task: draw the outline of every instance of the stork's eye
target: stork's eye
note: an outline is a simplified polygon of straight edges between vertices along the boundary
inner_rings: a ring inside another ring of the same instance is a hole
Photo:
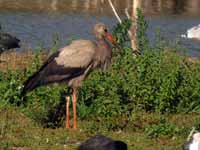
[[[106,29],[103,30],[106,32],[108,32],[108,30]]]

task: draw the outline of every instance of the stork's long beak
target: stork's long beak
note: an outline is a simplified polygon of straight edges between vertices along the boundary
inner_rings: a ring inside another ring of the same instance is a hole
[[[106,39],[112,43],[113,45],[117,44],[116,40],[115,39],[112,35],[113,34],[111,34],[107,32],[106,35]]]
[[[107,32],[106,35],[106,39],[112,43],[113,45],[114,46],[120,50],[121,50],[121,49],[117,42],[116,43],[116,39],[112,36],[113,35]]]

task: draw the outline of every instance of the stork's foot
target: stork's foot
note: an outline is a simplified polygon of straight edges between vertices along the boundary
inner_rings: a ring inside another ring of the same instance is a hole
[[[66,123],[66,129],[69,129],[70,128],[70,124],[68,123]]]
[[[73,125],[73,129],[75,129],[76,131],[77,127],[76,123],[74,124]]]

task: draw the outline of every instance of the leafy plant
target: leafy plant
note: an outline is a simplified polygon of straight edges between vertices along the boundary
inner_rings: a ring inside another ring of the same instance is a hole
[[[123,20],[123,21],[120,25],[119,23],[114,27],[113,34],[114,35],[116,39],[118,44],[122,46],[122,47],[127,45],[127,43],[130,47],[130,39],[128,35],[128,30],[131,26],[131,20],[127,19]]]
[[[139,51],[141,52],[145,50],[148,50],[150,46],[149,45],[149,41],[147,37],[146,33],[148,26],[148,25],[142,12],[138,7],[137,12],[137,17],[138,15],[137,20],[137,39]]]
[[[161,118],[159,123],[157,124],[150,125],[147,127],[146,127],[145,131],[148,137],[152,138],[156,138],[162,136],[166,136],[171,137],[175,136],[183,130],[183,129],[177,127],[177,126],[166,121],[166,119],[162,118]]]

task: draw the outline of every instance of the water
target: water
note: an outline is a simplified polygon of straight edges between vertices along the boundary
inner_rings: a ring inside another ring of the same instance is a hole
[[[118,22],[113,15],[109,5],[100,1],[107,1],[105,0],[37,0],[33,1],[21,0],[0,0],[0,23],[2,24],[4,31],[16,36],[22,41],[22,49],[30,48],[34,49],[40,45],[46,48],[51,47],[57,34],[60,40],[60,46],[64,45],[73,39],[84,38],[92,39],[91,28],[96,22],[103,22],[109,26],[110,28]],[[174,42],[178,37],[182,46],[188,49],[188,53],[193,56],[200,56],[200,41],[198,41],[180,38],[180,35],[185,33],[187,29],[200,23],[200,1],[198,0],[142,0],[140,5],[145,14],[147,20],[149,24],[149,28],[147,34],[151,41],[154,42],[155,36],[155,31],[159,28],[164,36]],[[122,17],[124,17],[124,9],[128,7],[131,11],[132,0],[113,0],[117,10]]]
[[[110,25],[111,26],[116,22],[114,18],[103,16],[105,17],[98,18],[94,16],[92,17],[87,15],[73,14],[68,15],[62,14],[51,14],[51,15],[43,13],[38,14],[36,13],[24,13],[20,12],[22,13],[12,14],[8,13],[4,14],[0,14],[0,17],[3,21],[0,21],[5,23],[5,26],[3,23],[2,25],[5,30],[5,32],[8,32],[16,36],[20,39],[22,39],[23,45],[28,48],[34,48],[38,46],[38,45],[42,45],[45,47],[51,47],[54,39],[57,35],[59,37],[62,46],[69,41],[73,39],[83,38],[87,38],[91,39],[92,37],[91,27],[97,22],[100,21]],[[5,20],[2,19],[3,17]]]

